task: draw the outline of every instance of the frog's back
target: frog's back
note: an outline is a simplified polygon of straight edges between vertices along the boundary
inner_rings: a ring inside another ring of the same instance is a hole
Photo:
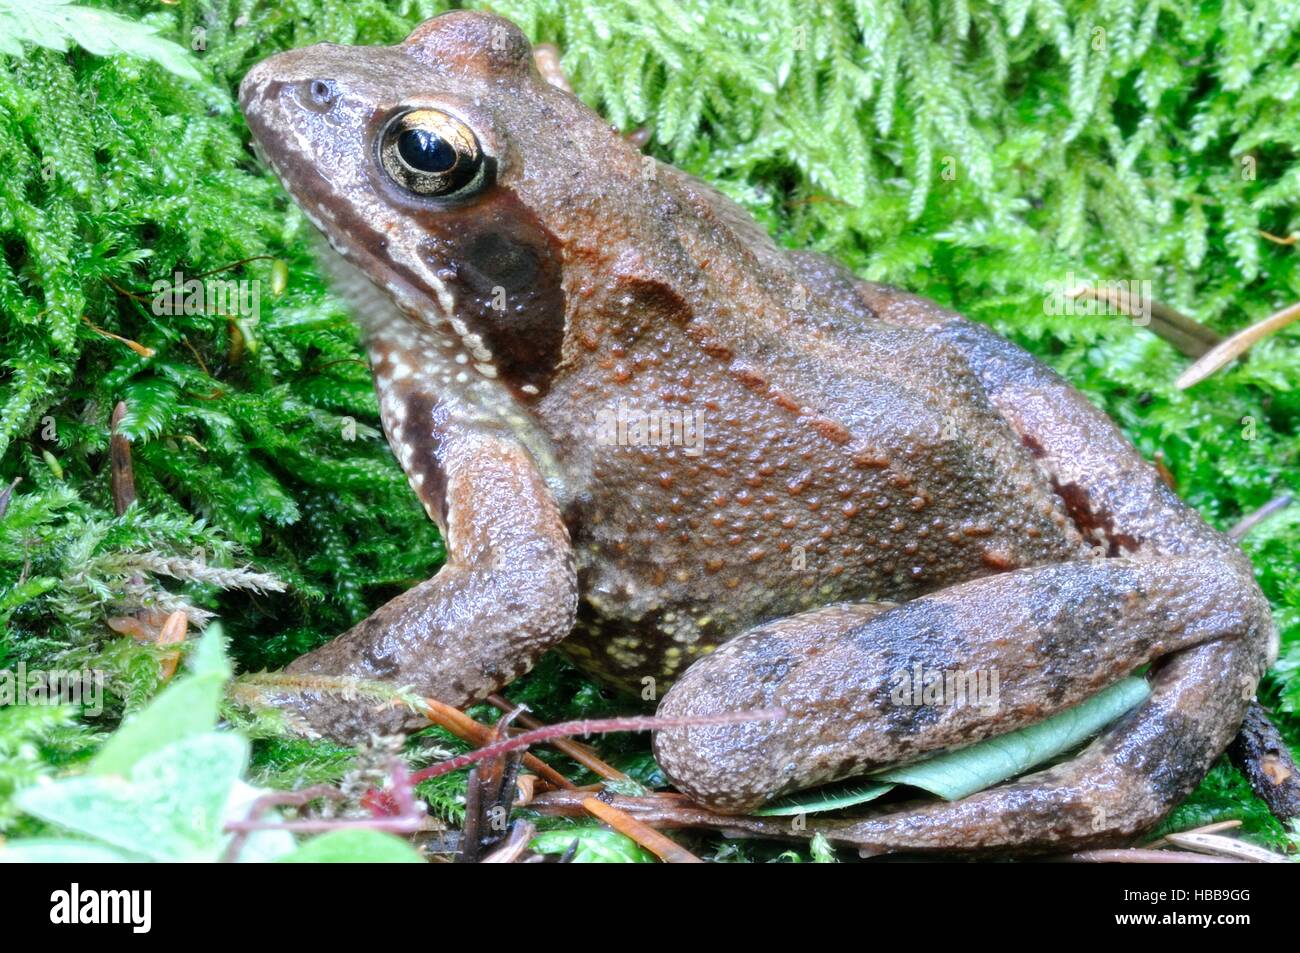
[[[645,675],[670,678],[696,657],[756,623],[843,600],[901,601],[973,577],[1077,556],[1080,541],[1057,495],[1021,441],[991,405],[959,352],[925,328],[878,322],[841,288],[823,285],[777,326],[749,323],[742,334],[729,333],[727,316],[685,308],[676,320],[654,320],[627,332],[593,335],[594,358],[563,378],[540,407],[577,491],[567,514],[579,566],[583,605],[579,628],[566,644],[583,665],[630,688]],[[788,265],[806,278],[819,265],[807,256],[791,255]]]

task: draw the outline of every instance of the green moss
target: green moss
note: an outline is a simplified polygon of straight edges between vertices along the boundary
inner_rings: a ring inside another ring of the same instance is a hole
[[[536,39],[558,42],[580,94],[622,128],[651,125],[655,153],[719,184],[790,246],[821,248],[871,278],[904,285],[992,324],[1060,370],[1114,417],[1147,457],[1161,451],[1183,495],[1221,528],[1297,483],[1296,326],[1186,394],[1171,386],[1185,359],[1125,318],[1049,315],[1044,294],[1068,276],[1151,282],[1155,298],[1229,333],[1298,298],[1297,247],[1267,240],[1297,232],[1300,133],[1300,8],[1288,0],[1169,4],[1128,0],[959,0],[798,3],[792,0],[649,4],[636,0],[502,0],[492,5]],[[0,528],[0,664],[72,661],[105,669],[112,698],[100,727],[146,702],[159,687],[154,654],[107,629],[106,620],[142,606],[189,607],[193,618],[222,617],[242,669],[273,668],[335,634],[440,564],[443,549],[384,445],[355,327],[312,267],[306,222],[252,153],[231,94],[246,68],[270,52],[319,41],[390,43],[445,3],[335,0],[120,2],[105,5],[191,48],[203,82],[182,81],[147,60],[35,49],[0,57],[0,480],[20,479]],[[1282,657],[1263,688],[1290,740],[1300,739],[1300,515],[1293,510],[1256,531],[1247,544],[1284,635]],[[147,299],[154,280],[230,267],[224,277],[261,281],[260,320],[236,326],[221,314],[154,315]],[[621,707],[556,660],[510,691],[549,720]],[[125,517],[114,516],[107,465],[109,415],[125,399],[140,502]],[[1219,768],[1178,816],[1239,804],[1249,829],[1277,838],[1230,768]],[[304,745],[269,748],[259,755],[268,780],[328,775],[336,754]],[[0,721],[0,747],[7,738],[66,738],[67,724]],[[644,758],[644,738],[605,742],[611,757]],[[287,291],[271,295],[272,258],[288,265]],[[36,772],[60,763],[53,740],[28,766]],[[148,358],[96,327],[153,350]]]

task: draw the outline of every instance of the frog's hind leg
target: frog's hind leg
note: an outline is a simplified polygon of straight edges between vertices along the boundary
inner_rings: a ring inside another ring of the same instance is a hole
[[[866,852],[1003,847],[1048,849],[1123,842],[1157,822],[1195,787],[1236,733],[1264,668],[1277,654],[1277,634],[1267,602],[1255,583],[1249,561],[1233,542],[1210,528],[1176,496],[1109,420],[1056,374],[1004,339],[951,313],[934,309],[922,322],[963,354],[994,404],[1039,460],[1100,553],[1131,553],[1134,558],[1170,558],[1177,564],[1206,563],[1230,588],[1198,612],[1206,617],[1240,612],[1232,636],[1181,651],[1165,659],[1153,673],[1151,697],[1070,761],[962,800],[878,816],[855,825],[850,839]],[[903,294],[888,309],[908,323],[916,313]]]
[[[1276,631],[1245,554],[1180,501],[1110,422],[1057,375],[1005,340],[922,299],[876,286],[863,286],[862,297],[880,321],[929,330],[938,346],[959,350],[994,406],[1047,473],[1096,557],[986,577],[943,590],[851,625],[820,627],[819,638],[773,639],[769,649],[744,635],[692,669],[664,700],[665,713],[783,705],[792,714],[784,723],[744,725],[729,742],[697,729],[661,733],[655,744],[666,770],[705,803],[729,812],[748,810],[775,793],[869,769],[879,758],[911,759],[937,747],[958,747],[981,738],[990,724],[1009,731],[1037,704],[1037,720],[1145,658],[1154,659],[1151,696],[1071,761],[958,801],[908,807],[858,821],[819,824],[831,838],[871,851],[1053,850],[1121,842],[1156,823],[1193,789],[1236,732],[1266,663],[1276,651]],[[997,669],[1002,709],[979,722],[940,705],[900,706],[880,717],[881,674],[903,668],[914,658],[940,670]],[[745,752],[757,771],[729,760],[732,748]],[[767,731],[792,732],[793,747]],[[785,656],[783,644],[803,651]]]
[[[974,851],[992,849],[1061,850],[1124,843],[1157,823],[1196,786],[1235,733],[1261,671],[1258,640],[1239,639],[1215,642],[1174,655],[1155,673],[1152,697],[1070,761],[960,800],[894,811],[853,823],[828,836],[853,844],[865,854],[904,851]]]
[[[1088,770],[1098,757],[1085,757],[1076,767],[1087,782],[1065,800],[1092,797],[1105,823],[1085,817],[1084,835],[1149,826],[1191,789],[1231,736],[1255,687],[1267,637],[1267,608],[1243,590],[1237,577],[1209,559],[1083,560],[1009,572],[963,583],[897,606],[834,606],[766,624],[743,634],[689,668],[659,706],[664,716],[698,716],[780,707],[788,713],[782,721],[664,730],[654,740],[659,764],[679,788],[709,808],[728,813],[745,813],[782,794],[891,766],[1024,727],[1077,704],[1148,662],[1169,659],[1154,678],[1154,696],[1137,715],[1136,743],[1102,748],[1108,759],[1099,771]],[[1031,820],[1010,831],[1022,815],[995,811],[986,831],[942,826],[932,846],[948,848],[1052,843],[1061,829]],[[1043,789],[1033,785],[1005,798],[1042,806]],[[1042,815],[1058,825],[1071,816],[1066,804],[1056,803]],[[882,837],[895,820],[881,819]]]

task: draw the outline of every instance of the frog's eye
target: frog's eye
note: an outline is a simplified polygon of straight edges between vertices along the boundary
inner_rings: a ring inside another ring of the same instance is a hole
[[[387,174],[401,186],[423,196],[446,197],[475,190],[482,184],[488,164],[478,141],[472,130],[457,118],[438,110],[418,109],[400,114],[392,119],[383,131],[380,142],[380,159]]]

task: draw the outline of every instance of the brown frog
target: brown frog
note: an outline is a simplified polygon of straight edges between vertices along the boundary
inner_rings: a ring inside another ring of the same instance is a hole
[[[1109,421],[1057,375],[999,336],[922,298],[866,281],[819,255],[781,249],[743,210],[697,179],[646,157],[538,66],[524,34],[499,16],[457,11],[426,22],[397,47],[316,46],[272,56],[244,78],[239,100],[262,153],[329,245],[326,265],[364,327],[386,434],[414,490],[447,539],[446,566],[289,670],[391,680],[460,707],[503,687],[557,645],[593,676],[651,698],[669,686],[658,712],[690,716],[782,707],[784,720],[659,731],[654,752],[676,787],[718,812],[745,813],[782,794],[919,758],[1038,722],[1148,664],[1152,695],[1072,760],[959,801],[908,806],[852,822],[841,837],[868,850],[1043,849],[1121,840],[1154,824],[1196,785],[1236,731],[1277,638],[1268,607],[1240,550],[1180,501]],[[900,672],[996,673],[997,706],[900,701]],[[301,703],[315,728],[338,738],[397,721],[323,693]]]

